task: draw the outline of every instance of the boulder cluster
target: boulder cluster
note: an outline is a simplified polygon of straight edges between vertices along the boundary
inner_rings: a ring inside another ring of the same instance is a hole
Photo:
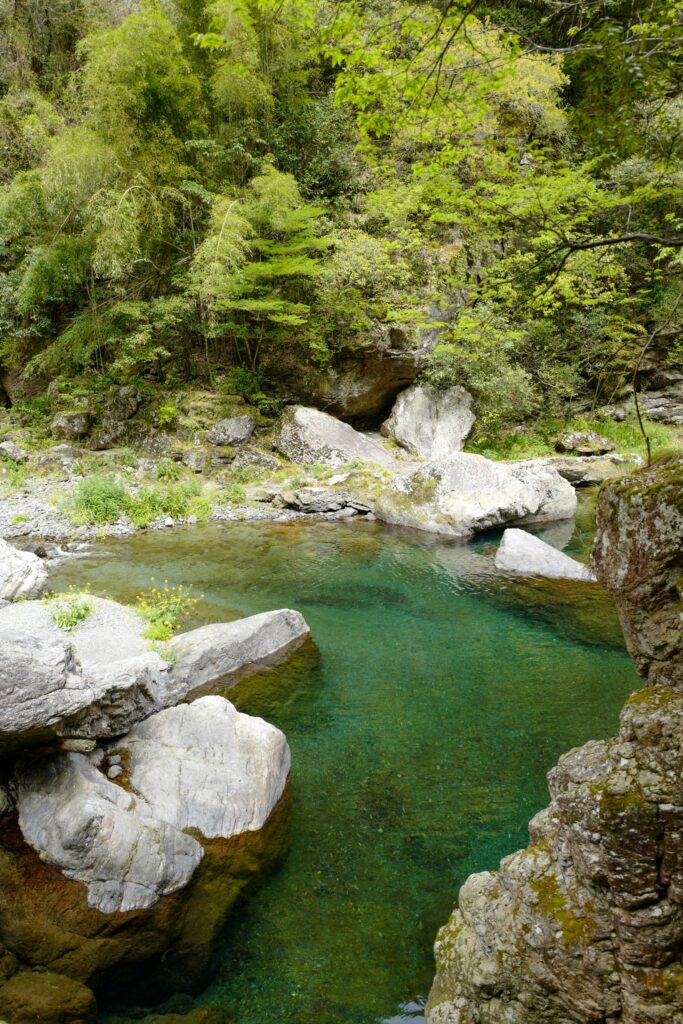
[[[77,623],[61,624],[50,599],[7,604],[0,613],[0,1017],[16,1024],[95,1020],[96,996],[133,998],[143,976],[146,1001],[191,988],[202,978],[224,920],[241,889],[283,852],[287,841],[287,785],[291,758],[285,735],[266,721],[240,713],[222,694],[246,673],[279,663],[310,637],[302,615],[287,608],[232,622],[206,625],[154,646],[145,638],[146,622],[130,608],[90,595],[69,595],[81,610]]]
[[[435,949],[437,971],[426,1012],[427,1024],[674,1024],[683,1020],[683,643],[683,590],[681,583],[683,539],[683,458],[678,457],[606,486],[601,494],[593,559],[599,577],[615,597],[630,652],[647,685],[629,698],[622,712],[619,736],[608,741],[593,741],[564,755],[548,777],[552,803],[530,822],[530,846],[503,860],[498,871],[471,875],[460,891],[458,908],[439,934]]]

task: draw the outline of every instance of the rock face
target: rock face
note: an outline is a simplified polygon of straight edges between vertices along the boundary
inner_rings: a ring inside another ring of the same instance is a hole
[[[82,439],[86,436],[92,424],[92,417],[90,413],[86,411],[73,411],[71,412],[63,412],[56,414],[51,423],[51,432],[54,437],[70,441]]]
[[[226,838],[263,827],[283,795],[290,768],[290,753],[284,734],[261,719],[240,713],[224,698],[213,696],[202,698],[194,703],[168,709],[135,726],[116,749],[129,764],[129,784],[149,805],[156,816],[180,830],[197,829],[205,838]]]
[[[561,452],[587,456],[598,456],[614,451],[616,446],[608,439],[591,430],[583,430],[581,431],[566,431],[559,434],[556,439],[555,444],[556,449]]]
[[[223,697],[206,697],[193,704],[162,711],[136,726],[115,748],[128,767],[128,790],[109,780],[87,756],[78,753],[61,754],[18,766],[15,777],[19,823],[23,836],[45,862],[59,868],[66,877],[86,883],[89,905],[107,914],[153,907],[162,896],[186,887],[203,856],[201,843],[183,830],[196,829],[205,839],[225,838],[262,828],[283,794],[290,767],[289,747],[283,734],[263,720],[240,714]]]
[[[651,681],[683,686],[683,456],[662,463],[635,476],[610,483],[603,490],[597,511],[598,533],[593,553],[595,567],[616,601],[629,651],[640,673]]]
[[[212,429],[207,432],[207,441],[214,446],[241,444],[250,438],[254,431],[256,420],[250,415],[243,415],[219,420]]]
[[[573,488],[552,468],[532,462],[507,464],[494,462],[477,455],[460,453],[445,461],[427,463],[412,472],[396,478],[378,499],[375,510],[379,518],[389,523],[410,526],[427,531],[463,537],[507,523],[526,523],[570,519],[575,513],[577,500]]]
[[[499,871],[472,875],[461,889],[458,908],[439,934],[435,948],[437,972],[426,1011],[427,1024],[677,1024],[683,1019],[683,981],[680,956],[683,943],[683,691],[663,682],[679,682],[683,633],[679,628],[676,642],[670,630],[675,615],[681,613],[680,597],[670,585],[680,570],[683,523],[679,514],[681,458],[609,485],[600,498],[595,562],[602,580],[615,595],[626,627],[631,629],[629,645],[641,672],[649,677],[648,687],[633,694],[623,709],[619,737],[606,742],[591,742],[563,756],[548,778],[552,804],[530,822],[531,846],[503,860]]]
[[[380,445],[348,425],[321,411],[301,406],[295,406],[284,412],[276,428],[273,444],[278,451],[293,462],[300,464],[320,463],[336,467],[355,460],[374,463],[387,467],[396,467],[396,459]]]
[[[562,578],[586,581],[595,581],[596,577],[590,569],[548,544],[524,530],[510,528],[505,530],[495,558],[495,566],[504,571],[518,573],[525,576],[535,575],[558,579]]]
[[[382,433],[395,441],[414,455],[433,460],[447,459],[453,454],[461,451],[475,421],[475,417],[471,410],[472,397],[464,388],[456,386],[446,390],[439,390],[429,385],[415,385],[400,394],[389,417],[382,425]]]
[[[311,632],[301,614],[288,609],[265,613],[229,623],[213,624],[175,637],[164,652],[152,651],[144,635],[145,621],[131,610],[111,601],[86,595],[92,611],[68,634],[53,622],[49,605],[44,602],[23,602],[0,609],[0,754],[54,739],[110,738],[123,735],[136,723],[183,700],[230,686],[246,673],[279,662],[308,638]]]
[[[24,837],[46,863],[54,865],[68,878],[86,883],[89,905],[105,913],[152,907],[161,896],[178,890],[187,885],[203,855],[200,843],[173,825],[154,815],[154,807],[105,778],[85,755],[72,753],[55,756],[18,767],[15,776],[20,827]]]
[[[30,552],[17,549],[0,539],[0,600],[5,601],[39,597],[47,585],[47,572],[40,558]]]

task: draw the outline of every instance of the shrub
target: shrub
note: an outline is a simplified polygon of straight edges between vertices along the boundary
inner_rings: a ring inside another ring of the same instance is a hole
[[[238,483],[227,483],[224,489],[224,496],[226,501],[230,504],[236,504],[244,502],[246,499],[246,493],[244,487]]]
[[[126,511],[127,493],[123,486],[112,476],[93,476],[85,478],[79,484],[72,502],[72,514],[77,523],[93,525],[103,525],[116,522],[122,513]]]
[[[144,637],[156,641],[169,641],[185,620],[199,600],[190,596],[191,588],[185,589],[182,584],[171,588],[165,580],[162,590],[154,585],[148,590],[139,594],[136,599],[136,609],[146,619],[148,624],[144,631]]]

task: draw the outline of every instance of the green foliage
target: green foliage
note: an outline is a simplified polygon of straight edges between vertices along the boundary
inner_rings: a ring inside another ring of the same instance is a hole
[[[90,476],[80,481],[73,497],[71,505],[71,512],[75,522],[83,524],[96,525],[103,525],[115,523],[125,509],[127,498],[126,489],[112,476]]]
[[[35,395],[56,376],[80,379],[87,395],[121,381],[227,377],[235,391],[266,412],[276,407],[271,391],[285,398],[336,371],[358,349],[432,346],[424,377],[440,386],[461,382],[476,394],[478,444],[497,444],[511,423],[564,416],[569,400],[591,393],[606,402],[627,387],[652,332],[659,362],[675,369],[683,363],[683,304],[677,301],[683,278],[683,109],[680,93],[683,48],[678,5],[669,0],[494,1],[409,5],[397,0],[371,4],[350,0],[182,0],[177,5],[148,1],[126,14],[114,0],[71,0],[54,8],[42,2],[5,6],[0,12],[0,361]],[[13,421],[37,426],[51,404],[34,398],[12,410]],[[171,395],[157,411],[160,426],[175,425]],[[133,512],[142,520],[162,503],[148,496]]]
[[[182,584],[175,587],[169,586],[168,581],[164,581],[163,588],[154,586],[136,596],[135,605],[137,612],[146,619],[148,624],[144,631],[144,636],[150,640],[164,642],[170,640],[174,634],[178,632],[184,622],[191,614],[199,599],[191,597],[191,588],[185,589]]]
[[[86,592],[76,591],[72,585],[67,593],[49,593],[43,599],[47,606],[53,621],[59,628],[67,632],[71,632],[92,613],[92,605]]]

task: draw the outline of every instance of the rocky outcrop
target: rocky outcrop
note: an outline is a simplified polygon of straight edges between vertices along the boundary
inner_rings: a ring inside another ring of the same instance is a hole
[[[86,411],[66,411],[55,414],[51,424],[51,432],[54,437],[70,441],[79,440],[86,436],[92,425],[92,415]]]
[[[585,581],[595,581],[595,575],[590,569],[560,551],[556,548],[524,530],[510,528],[505,530],[494,560],[497,568],[507,572],[517,573],[526,576],[536,575],[556,579],[564,578]]]
[[[42,560],[33,553],[15,548],[0,538],[0,601],[14,601],[18,599],[36,598],[41,595],[47,584],[48,574]]]
[[[640,673],[650,681],[683,686],[683,457],[667,460],[635,476],[610,483],[603,488],[597,511],[598,533],[592,556],[597,570],[616,602],[629,651]]]
[[[463,388],[458,386],[443,390],[427,385],[414,385],[400,394],[389,417],[382,425],[382,434],[392,438],[400,445],[414,455],[431,460],[447,459],[453,454],[461,451],[475,421],[475,417],[471,410],[472,396]]]
[[[0,634],[0,720],[3,762],[0,791],[0,1010],[12,1021],[83,1022],[96,1019],[95,994],[156,1002],[175,990],[192,991],[202,977],[238,893],[283,854],[288,838],[290,753],[284,734],[264,721],[238,712],[223,696],[198,696],[210,688],[222,690],[246,672],[277,663],[310,635],[300,614],[285,610],[190,631],[161,653],[149,650],[141,617],[115,603],[87,596],[88,615],[68,633],[53,620],[54,600],[8,606]]]
[[[590,486],[603,483],[608,480],[620,477],[632,472],[641,465],[642,461],[639,456],[625,456],[613,454],[601,456],[555,456],[536,460],[540,464],[544,464],[556,469],[561,476],[576,486]]]
[[[254,416],[246,414],[239,416],[231,417],[220,420],[206,433],[207,440],[211,445],[218,446],[241,444],[248,440],[253,433],[256,423]]]
[[[395,477],[390,486],[383,490],[376,503],[375,510],[378,517],[389,523],[409,526],[432,532],[463,537],[507,523],[527,523],[569,519],[575,514],[577,500],[573,488],[552,468],[533,462],[497,463],[477,455],[461,453],[441,462],[428,462],[411,472]]]
[[[158,713],[132,729],[116,746],[117,757],[125,764],[126,789],[106,777],[90,757],[78,753],[60,754],[18,765],[14,776],[21,834],[46,863],[55,865],[67,877],[86,884],[89,905],[109,914],[151,907],[163,896],[186,887],[203,856],[202,844],[185,830],[194,829],[206,839],[227,838],[263,827],[283,794],[290,767],[290,753],[283,733],[262,720],[239,713],[223,697],[205,697],[197,702]],[[101,751],[94,756],[95,763],[103,758]]]
[[[632,695],[622,713],[618,738],[592,742],[565,755],[548,776],[552,804],[530,823],[531,846],[503,860],[499,871],[472,875],[461,889],[458,908],[439,934],[435,948],[437,972],[426,1011],[427,1024],[675,1024],[683,1018],[683,978],[680,967],[683,932],[683,690],[667,684],[679,682],[682,648],[680,577],[683,522],[680,514],[682,458],[609,485],[600,497],[595,562],[602,580],[616,597],[638,667],[649,679],[648,686]],[[670,629],[678,621],[676,637]]]
[[[62,629],[53,621],[50,602],[23,602],[0,609],[0,753],[5,754],[52,739],[102,739],[123,735],[136,723],[161,710],[206,693],[225,690],[245,674],[282,661],[310,636],[309,628],[300,614],[288,609],[265,613],[229,623],[214,624],[177,636],[166,646],[152,650],[144,634],[146,623],[139,615],[115,602],[83,594],[90,612],[70,632]]]
[[[303,406],[295,406],[285,411],[276,426],[273,441],[274,447],[292,462],[305,465],[318,463],[335,467],[357,460],[373,463],[386,467],[395,468],[398,462],[386,449],[349,425],[321,411]]]
[[[557,436],[555,446],[557,451],[584,456],[597,456],[606,454],[615,450],[615,444],[608,439],[591,430],[582,430],[578,431],[564,431]]]

